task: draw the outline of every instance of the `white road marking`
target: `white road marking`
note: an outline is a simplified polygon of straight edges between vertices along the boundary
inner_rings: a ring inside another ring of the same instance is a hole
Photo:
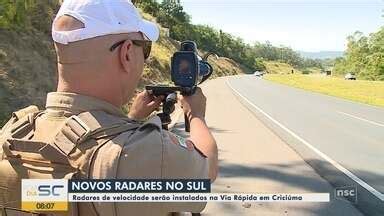
[[[242,95],[229,84],[229,79],[226,79],[226,84],[239,96],[257,110],[265,116],[275,124],[277,125],[304,144],[320,156],[346,175],[353,180],[363,187],[375,196],[382,201],[384,201],[384,194],[381,193],[368,184],[348,170],[341,165],[319,150],[310,144],[304,139],[299,136],[282,124],[273,118],[268,114],[260,108],[254,104],[245,97]]]
[[[338,111],[338,113],[354,118],[368,123],[372,124],[377,126],[384,127],[384,124],[383,124],[369,120],[363,118],[350,114],[344,112]]]

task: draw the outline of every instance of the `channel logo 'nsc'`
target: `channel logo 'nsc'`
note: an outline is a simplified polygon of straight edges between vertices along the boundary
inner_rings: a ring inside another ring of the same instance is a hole
[[[28,211],[68,211],[68,180],[64,179],[22,179],[22,209]]]
[[[336,187],[335,190],[335,195],[336,199],[348,200],[348,201],[353,203],[357,203],[357,188],[353,186],[345,186],[343,187]]]

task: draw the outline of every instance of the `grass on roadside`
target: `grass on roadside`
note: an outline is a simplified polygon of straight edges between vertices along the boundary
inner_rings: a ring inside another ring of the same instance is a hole
[[[321,93],[355,101],[372,105],[384,107],[384,82],[380,81],[365,81],[359,80],[355,81],[340,79],[342,78],[327,77],[319,75],[302,75],[298,74],[288,75],[274,74],[270,74],[265,77],[265,79],[279,83],[284,84],[298,88]]]
[[[266,69],[266,71],[271,74],[291,74],[293,69],[294,73],[302,73],[302,72],[294,68],[290,65],[289,64],[275,61],[266,61],[264,62]]]

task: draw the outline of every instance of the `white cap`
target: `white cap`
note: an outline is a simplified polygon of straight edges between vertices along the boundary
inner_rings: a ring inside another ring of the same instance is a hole
[[[57,14],[52,26],[52,37],[55,42],[63,44],[67,44],[73,42],[106,35],[115,34],[137,32],[142,32],[150,41],[156,41],[159,36],[159,30],[155,23],[143,20],[136,7],[132,4],[130,0],[65,0]],[[63,15],[68,15],[73,17],[82,22],[85,27],[83,28],[70,31],[58,31],[54,29],[55,21]]]

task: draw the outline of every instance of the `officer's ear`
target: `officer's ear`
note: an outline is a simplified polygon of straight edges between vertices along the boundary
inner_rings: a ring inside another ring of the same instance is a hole
[[[132,64],[133,56],[133,44],[131,40],[127,40],[121,45],[120,52],[120,62],[122,66],[124,69],[124,71],[128,72],[131,64]]]

